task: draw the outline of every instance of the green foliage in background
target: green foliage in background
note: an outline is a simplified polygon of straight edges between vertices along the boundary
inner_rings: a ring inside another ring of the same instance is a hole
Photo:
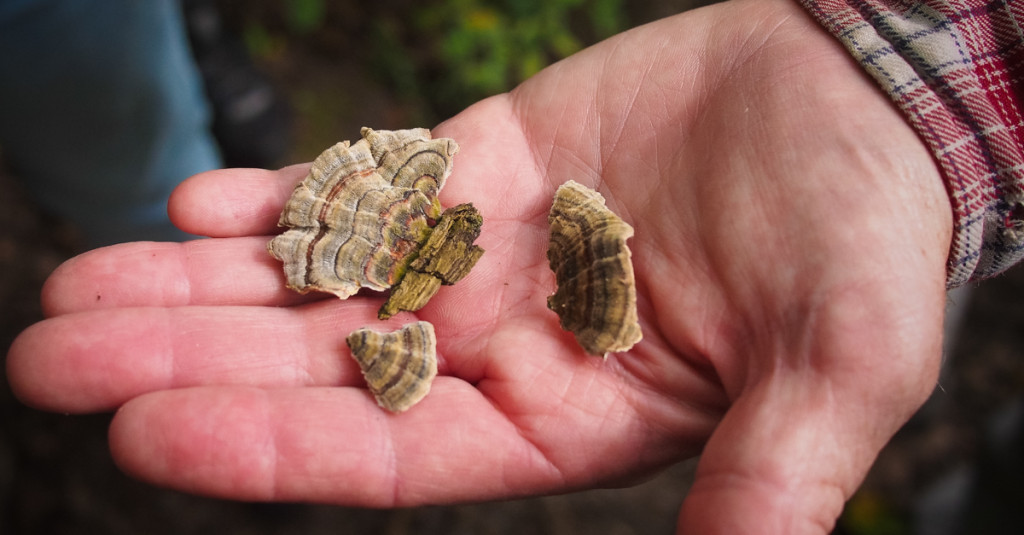
[[[326,17],[327,7],[324,0],[288,0],[284,3],[285,9],[285,20],[288,27],[291,31],[301,35],[310,33],[320,28],[324,22]]]
[[[554,61],[574,53],[585,45],[619,32],[623,28],[622,0],[444,0],[417,4],[408,12],[387,14],[374,20],[371,41],[374,47],[376,70],[404,95],[425,95],[439,113],[450,114],[481,98],[508,90]]]
[[[902,511],[897,510],[892,504],[886,502],[882,496],[862,490],[853,496],[847,504],[839,521],[845,532],[855,535],[909,535],[911,531],[909,524]]]
[[[509,90],[549,64],[627,27],[622,0],[390,0],[373,4],[351,0],[285,0],[281,2],[257,2],[234,6],[243,22],[243,36],[251,54],[269,61],[297,45],[359,60],[399,97],[430,110],[438,117],[447,116],[484,97]],[[228,7],[235,2],[222,0]]]
[[[313,39],[316,33],[324,29],[327,19],[328,7],[325,0],[286,0],[279,5],[277,10],[271,14],[257,10],[251,18],[243,17],[244,23],[242,37],[249,52],[254,57],[266,60],[277,56],[287,47],[289,39]],[[272,17],[279,18],[283,28],[271,28],[267,23],[267,19]],[[232,6],[231,2],[224,0],[227,6]]]

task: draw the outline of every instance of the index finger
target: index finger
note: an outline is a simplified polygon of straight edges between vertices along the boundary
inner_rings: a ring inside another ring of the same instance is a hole
[[[176,188],[169,201],[168,210],[171,219],[180,229],[193,234],[212,237],[234,237],[277,233],[277,224],[282,208],[296,185],[309,172],[309,164],[300,164],[273,171],[258,169],[224,169],[205,172],[189,178]]]

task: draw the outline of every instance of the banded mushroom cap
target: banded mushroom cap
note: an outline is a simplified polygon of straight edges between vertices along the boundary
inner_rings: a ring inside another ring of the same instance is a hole
[[[572,180],[558,187],[548,218],[550,234],[547,256],[557,284],[557,291],[548,298],[548,307],[559,316],[562,328],[572,332],[579,343],[587,353],[606,357],[609,353],[627,351],[643,338],[638,320],[635,281],[630,251],[625,241],[634,234],[633,228],[606,207],[604,198],[597,192]]]
[[[432,324],[422,321],[405,325],[395,332],[383,333],[366,328],[356,330],[346,338],[353,357],[359,365],[370,391],[380,406],[392,412],[404,412],[426,396],[437,373],[436,340]]]
[[[375,131],[364,127],[361,140],[352,145],[343,141],[324,151],[313,163],[309,174],[296,186],[281,215],[278,225],[290,228],[267,244],[269,252],[283,262],[287,286],[302,293],[314,290],[330,292],[345,300],[363,287],[379,291],[389,288],[400,280],[406,268],[431,233],[429,222],[440,217],[441,209],[437,195],[452,170],[452,160],[459,146],[451,139],[432,139],[428,130]]]

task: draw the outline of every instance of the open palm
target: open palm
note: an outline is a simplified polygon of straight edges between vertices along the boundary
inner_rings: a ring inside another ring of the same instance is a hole
[[[264,249],[288,194],[307,169],[217,171],[197,176],[180,187],[171,202],[171,215],[183,229],[215,238],[183,244],[132,243],[94,251],[65,263],[43,289],[49,319],[27,330],[13,345],[8,362],[12,386],[23,400],[45,409],[75,412],[120,408],[111,428],[111,447],[122,468],[147,480],[199,493],[246,499],[305,500],[367,506],[392,506],[489,499],[620,483],[703,451],[697,481],[681,513],[680,528],[695,533],[826,533],[884,442],[929,394],[937,369],[950,219],[948,202],[931,157],[896,112],[835,43],[789,1],[747,0],[718,5],[633,30],[556,64],[514,91],[479,103],[434,130],[463,146],[441,200],[448,206],[472,201],[486,218],[479,244],[487,251],[473,272],[456,286],[444,288],[425,309],[381,323],[374,317],[382,297],[300,296],[284,289],[281,267]],[[546,260],[548,210],[556,186],[570,179],[595,187],[637,232],[632,241],[643,342],[606,360],[585,355],[544,304],[555,285]],[[394,327],[416,317],[433,323],[438,334],[439,376],[422,404],[396,417],[376,407],[343,340],[359,326]]]

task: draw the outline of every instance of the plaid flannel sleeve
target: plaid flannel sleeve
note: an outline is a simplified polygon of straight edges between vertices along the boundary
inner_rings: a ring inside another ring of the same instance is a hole
[[[932,152],[944,176],[954,211],[954,233],[947,269],[948,288],[999,273],[1024,257],[1024,58],[1024,2],[1017,0],[798,0],[841,43],[892,98]]]

